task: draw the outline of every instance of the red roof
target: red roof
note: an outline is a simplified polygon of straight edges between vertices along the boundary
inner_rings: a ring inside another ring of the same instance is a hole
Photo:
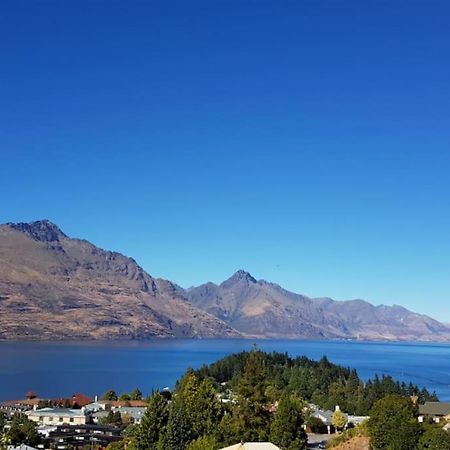
[[[112,407],[146,407],[148,406],[147,402],[146,402],[142,400],[119,401],[107,401],[103,400],[98,403],[100,403],[111,406]]]

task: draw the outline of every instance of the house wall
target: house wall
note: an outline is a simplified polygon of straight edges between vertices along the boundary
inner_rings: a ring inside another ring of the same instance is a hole
[[[57,416],[33,415],[35,414],[27,416],[29,419],[37,423],[44,425],[60,425],[64,424],[77,425],[82,425],[86,424],[86,417],[84,416],[69,417],[63,416]]]

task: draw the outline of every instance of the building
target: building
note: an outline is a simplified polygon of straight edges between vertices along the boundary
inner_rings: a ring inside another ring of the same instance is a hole
[[[48,432],[44,439],[44,448],[55,448],[59,450],[72,449],[82,449],[90,446],[93,448],[107,447],[108,444],[122,440],[120,433],[120,429],[112,426],[102,425],[66,425],[58,426]]]
[[[43,408],[25,412],[29,419],[41,425],[61,425],[66,424],[81,425],[86,424],[87,418],[83,409],[56,408]]]
[[[438,402],[425,402],[425,404],[419,406],[419,412],[418,421],[423,422],[425,418],[431,418],[434,422],[439,423],[443,421],[450,421],[450,403]]]

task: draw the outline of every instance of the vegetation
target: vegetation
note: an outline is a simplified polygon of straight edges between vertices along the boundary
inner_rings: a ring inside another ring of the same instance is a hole
[[[10,425],[10,427],[6,434],[6,440],[12,445],[25,444],[31,446],[36,446],[40,443],[41,439],[39,434],[36,429],[36,424],[28,419],[26,415],[22,413],[15,413]]]
[[[149,449],[154,450],[212,450],[243,441],[271,441],[283,450],[306,449],[305,425],[320,427],[319,419],[308,417],[307,402],[313,402],[324,408],[333,409],[338,404],[345,412],[367,415],[372,408],[376,419],[377,413],[393,403],[397,404],[394,415],[406,408],[407,413],[402,415],[402,421],[387,422],[383,425],[381,419],[372,421],[371,432],[377,435],[377,424],[387,427],[387,440],[399,441],[394,435],[393,430],[397,429],[408,436],[406,440],[410,450],[419,442],[420,430],[414,418],[414,408],[410,406],[409,397],[414,394],[423,401],[436,399],[435,395],[411,385],[401,384],[388,377],[376,378],[364,383],[353,370],[332,364],[325,358],[317,362],[303,357],[293,358],[281,353],[265,353],[255,349],[226,357],[209,366],[205,366],[195,371],[189,370],[178,382],[172,398],[156,393],[151,396],[146,413],[136,433],[129,443],[139,450]],[[368,427],[359,427],[354,430],[343,432],[340,441],[359,435],[367,435]],[[342,429],[345,425],[345,415],[338,411],[333,418],[335,428]],[[382,440],[382,433],[378,431]]]
[[[341,431],[342,431],[346,424],[346,418],[343,412],[339,410],[337,410],[333,413],[332,420],[332,424],[336,430]]]
[[[428,428],[423,434],[419,440],[417,447],[417,450],[450,450],[450,434],[441,428]]]
[[[303,426],[302,411],[302,403],[299,399],[289,395],[285,395],[280,401],[271,426],[270,441],[281,448],[288,450],[299,450],[306,449],[307,439]]]
[[[359,437],[368,437],[367,423],[365,422],[360,425],[356,427],[348,429],[339,434],[331,439],[327,443],[327,449],[331,449],[354,438]]]
[[[264,384],[268,393],[274,390],[278,392],[294,393],[306,401],[311,402],[325,409],[333,410],[337,404],[342,410],[350,414],[361,415],[367,415],[375,402],[387,395],[396,394],[406,397],[417,395],[419,403],[438,400],[435,394],[431,394],[425,389],[420,389],[415,385],[396,382],[389,376],[375,377],[365,383],[359,378],[355,370],[332,364],[324,357],[319,361],[313,361],[303,356],[294,358],[282,353],[265,353],[255,350],[251,352],[243,352],[226,357],[209,366],[205,366],[195,372],[200,379],[211,378],[218,383],[227,383],[227,387],[235,393],[247,361],[252,353],[258,354],[267,370],[264,376]]]
[[[409,399],[393,393],[376,402],[370,413],[370,418],[368,422],[368,429],[371,441],[371,446],[373,450],[410,450],[416,448],[420,437],[420,427],[416,418],[416,408]]]

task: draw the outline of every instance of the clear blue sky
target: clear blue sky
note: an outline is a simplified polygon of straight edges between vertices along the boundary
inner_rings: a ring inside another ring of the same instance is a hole
[[[249,1],[38,1],[4,0],[0,7],[0,222],[30,221],[48,217],[69,234],[134,257],[150,274],[167,278],[185,286],[224,279],[240,268],[297,292],[340,299],[364,298],[375,303],[399,304],[450,322],[450,1]]]

